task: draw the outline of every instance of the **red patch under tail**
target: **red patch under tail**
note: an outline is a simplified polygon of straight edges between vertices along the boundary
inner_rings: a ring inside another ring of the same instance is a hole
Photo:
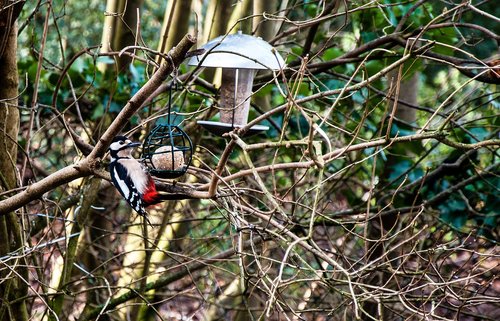
[[[142,197],[145,207],[156,204],[161,201],[161,197],[159,193],[157,192],[155,184],[153,179],[151,177],[150,179],[147,188]]]

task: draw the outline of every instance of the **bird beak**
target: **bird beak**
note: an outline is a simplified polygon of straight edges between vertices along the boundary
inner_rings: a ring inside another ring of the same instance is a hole
[[[127,143],[127,147],[133,148],[136,147],[140,146],[142,144],[139,142],[132,142],[128,144]]]

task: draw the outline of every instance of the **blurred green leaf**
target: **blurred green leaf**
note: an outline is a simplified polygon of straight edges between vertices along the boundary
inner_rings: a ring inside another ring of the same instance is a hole
[[[450,198],[448,201],[443,203],[438,206],[441,212],[441,218],[446,222],[450,224],[454,227],[460,230],[464,226],[467,220],[467,212],[465,211],[467,207],[464,201],[454,198]]]

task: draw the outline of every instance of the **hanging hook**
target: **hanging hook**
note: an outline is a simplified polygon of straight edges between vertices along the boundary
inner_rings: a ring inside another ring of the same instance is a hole
[[[171,114],[172,96],[172,88],[174,84],[174,78],[173,78],[170,84],[169,89],[169,95],[167,109],[167,124],[171,125]]]

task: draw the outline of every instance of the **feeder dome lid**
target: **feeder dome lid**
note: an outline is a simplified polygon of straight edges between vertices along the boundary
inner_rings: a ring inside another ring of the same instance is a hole
[[[275,48],[261,38],[243,34],[241,32],[224,36],[220,36],[210,41],[200,48],[205,50],[204,54],[192,57],[188,62],[189,65],[197,65],[201,62],[201,66],[206,67],[238,68],[247,69],[263,69],[280,70],[285,66],[285,62]]]

